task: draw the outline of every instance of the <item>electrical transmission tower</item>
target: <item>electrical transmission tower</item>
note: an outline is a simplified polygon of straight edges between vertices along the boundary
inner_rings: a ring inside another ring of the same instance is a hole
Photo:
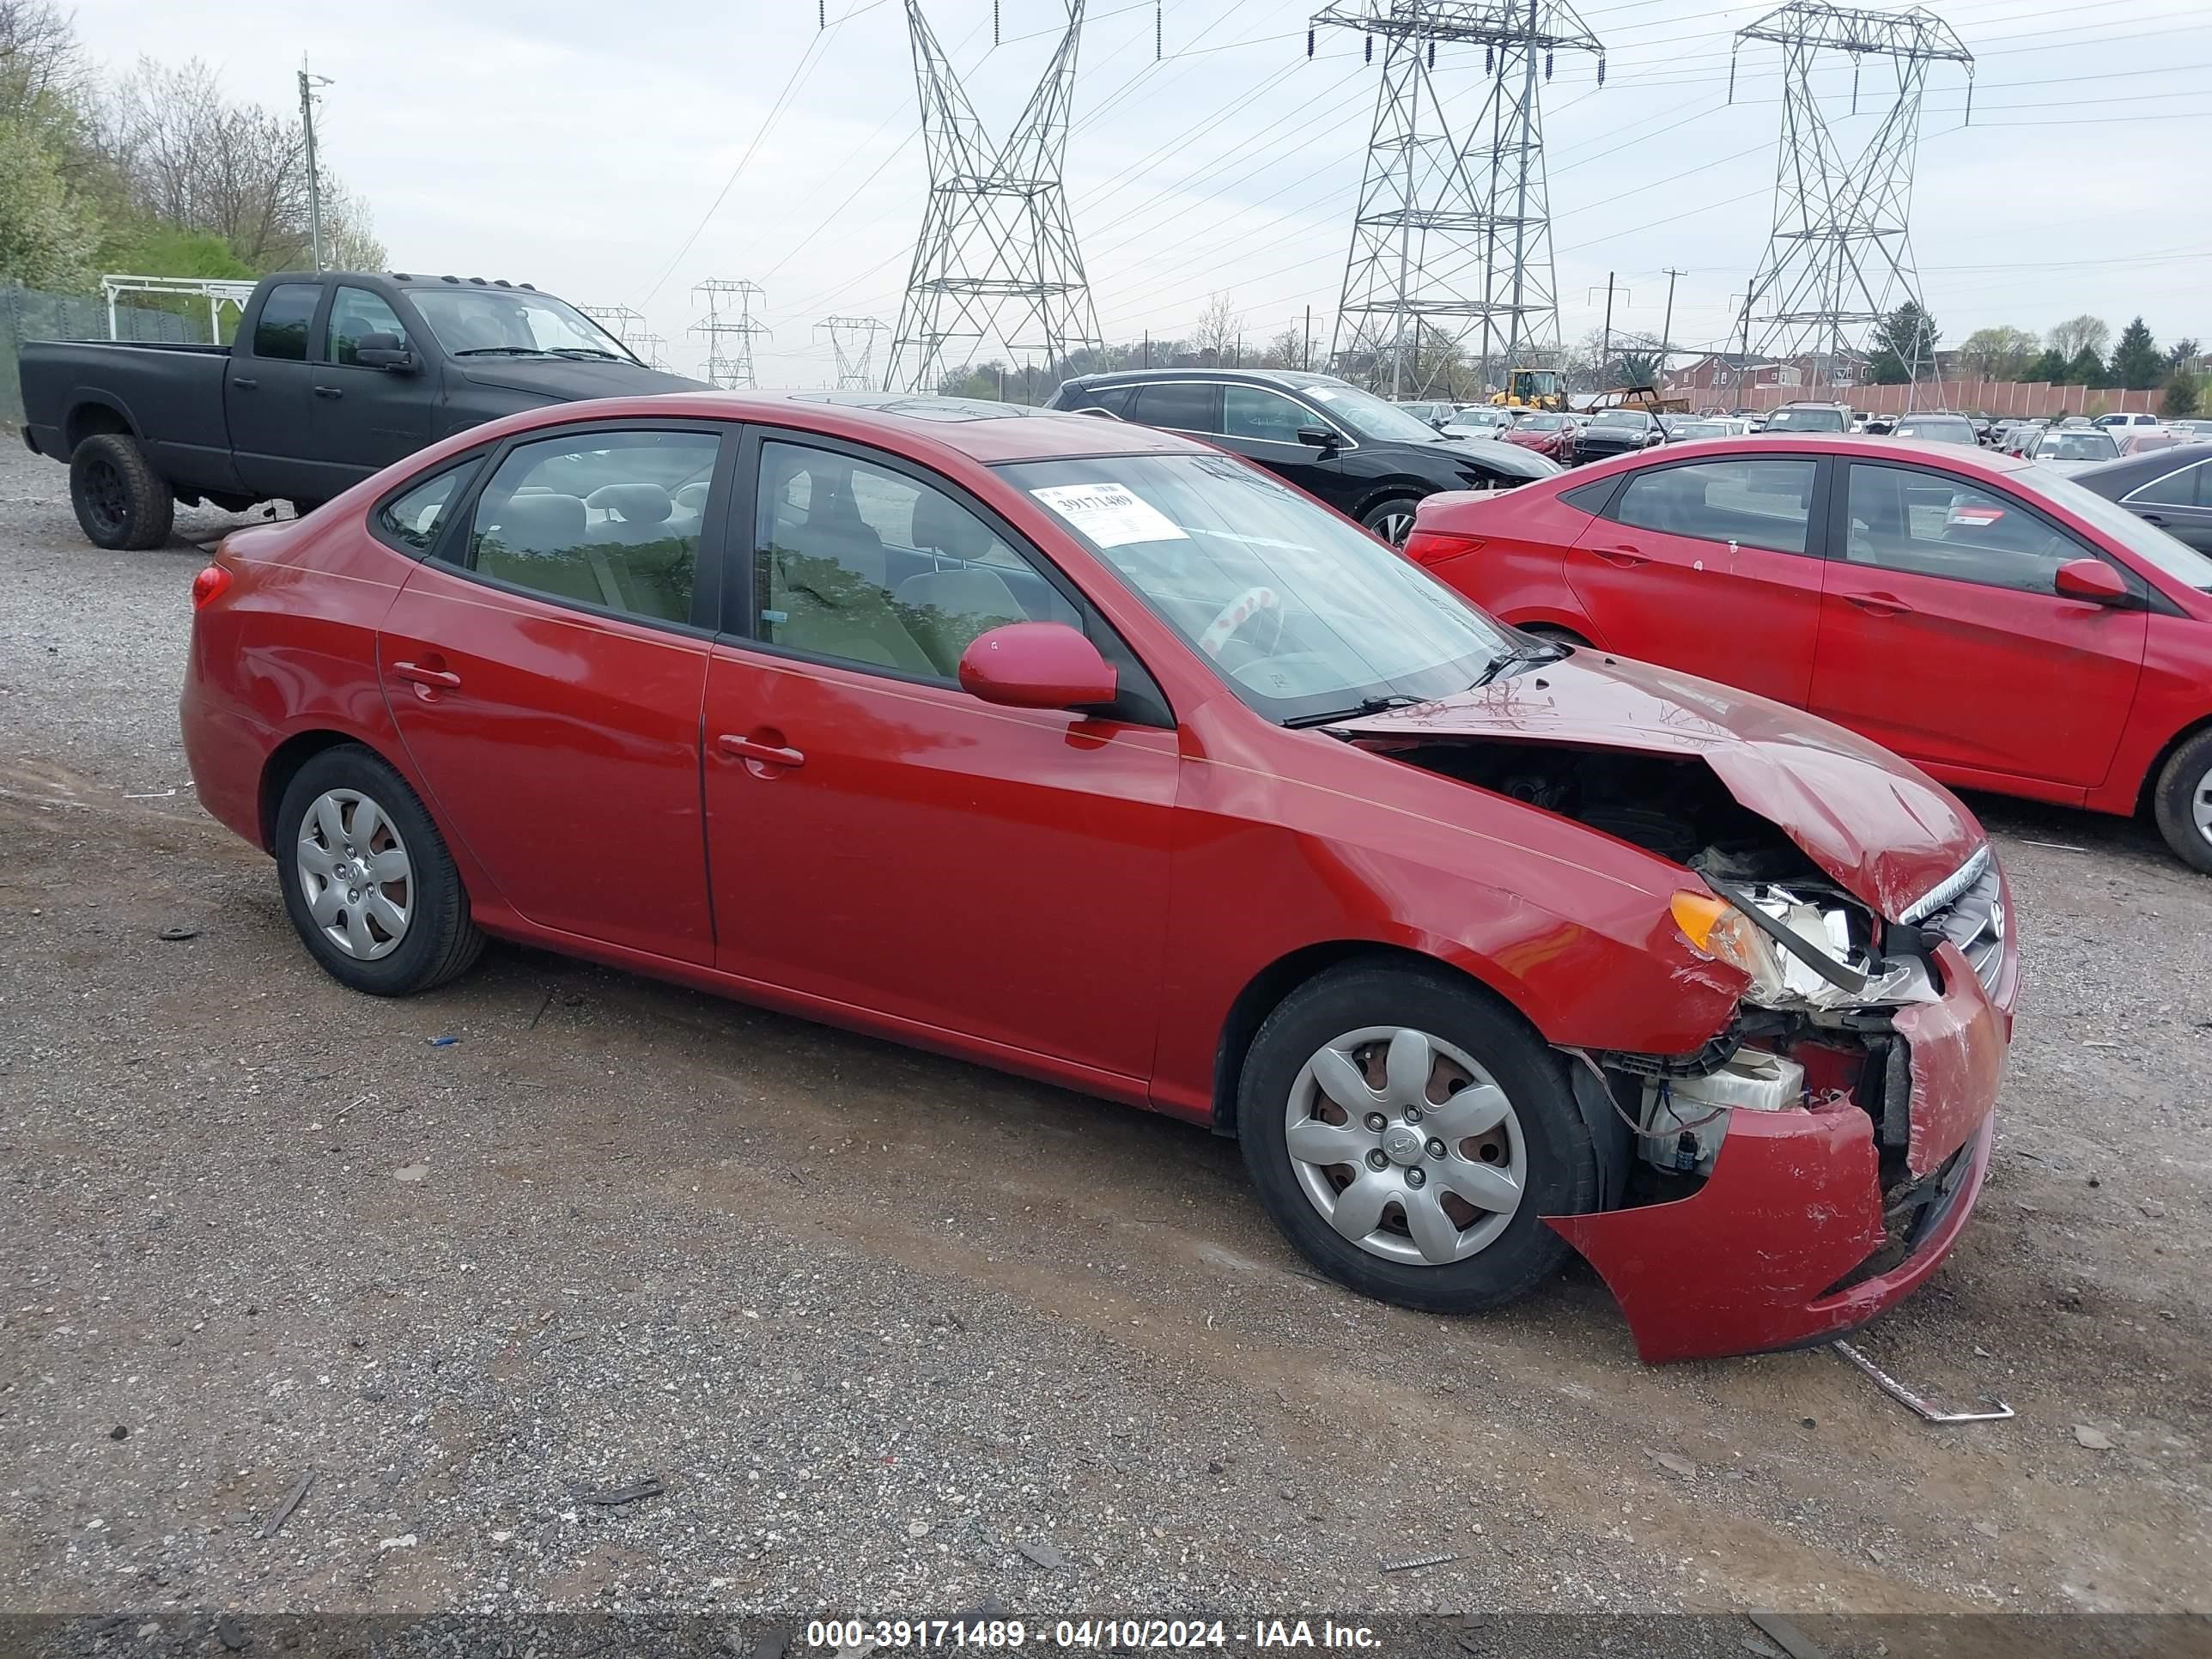
[[[1066,32],[1022,115],[1003,143],[994,148],[915,0],[905,0],[932,185],[892,344],[886,382],[892,388],[933,392],[947,370],[974,362],[987,341],[996,341],[1009,354],[1041,353],[1048,375],[1075,351],[1103,346],[1095,307],[1078,249],[1066,193],[1063,167],[1085,0],[1069,0]]]
[[[645,330],[645,319],[641,313],[626,306],[580,306],[578,309],[600,324],[623,345],[635,351],[637,341]]]
[[[648,368],[665,371],[670,367],[661,350],[666,343],[665,337],[653,332],[641,332],[629,343]]]
[[[1737,33],[1735,51],[1747,41],[1773,42],[1784,49],[1785,94],[1771,241],[1744,297],[1742,351],[1784,360],[1810,356],[1814,383],[1849,381],[1846,356],[1863,346],[1873,325],[1905,300],[1921,301],[1907,229],[1923,93],[1932,64],[1954,61],[1967,70],[1969,119],[1974,58],[1948,25],[1923,8],[1893,14],[1848,9],[1815,0],[1795,0]],[[1848,56],[1853,71],[1851,112],[1857,112],[1860,66],[1868,56],[1890,60],[1896,76],[1896,93],[1874,135],[1856,155],[1846,159],[1814,94],[1813,76],[1826,53]],[[1932,341],[1911,342],[1908,368],[1914,386],[1935,374]]]
[[[754,338],[769,335],[771,331],[751,315],[753,301],[764,298],[763,289],[749,280],[708,279],[694,285],[694,296],[703,296],[707,313],[690,325],[690,333],[704,337],[707,342],[706,377],[711,386],[726,389],[752,388],[757,386],[753,358]]]
[[[887,327],[879,319],[833,316],[816,324],[817,333],[826,333],[835,351],[837,372],[836,389],[875,390],[872,369],[876,337]]]
[[[1339,364],[1387,371],[1393,396],[1424,390],[1478,334],[1485,388],[1501,350],[1508,368],[1553,358],[1560,346],[1539,96],[1562,51],[1595,54],[1602,85],[1604,47],[1565,0],[1333,0],[1310,24],[1361,32],[1371,59],[1374,35],[1383,37],[1384,62],[1364,179],[1351,240],[1333,348]],[[1462,141],[1435,72],[1437,45],[1481,50],[1488,88]]]

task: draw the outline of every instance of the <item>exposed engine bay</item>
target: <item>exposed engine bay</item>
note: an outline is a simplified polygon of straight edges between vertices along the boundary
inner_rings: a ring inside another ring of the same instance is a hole
[[[1693,915],[1677,907],[1677,921],[1698,948],[1745,969],[1752,981],[1729,1026],[1693,1054],[1657,1055],[1601,1051],[1581,1053],[1631,1133],[1644,1176],[1624,1198],[1632,1204],[1680,1196],[1711,1176],[1734,1113],[1850,1105],[1871,1118],[1887,1206],[1913,1204],[1916,1182],[1906,1168],[1911,1085],[1907,1046],[1893,1028],[1892,1010],[1937,999],[1943,981],[1933,952],[1942,933],[1887,921],[1817,866],[1778,827],[1739,804],[1710,768],[1694,757],[1648,754],[1513,741],[1456,738],[1391,748],[1391,757],[1577,821],[1685,866],[1727,902]]]

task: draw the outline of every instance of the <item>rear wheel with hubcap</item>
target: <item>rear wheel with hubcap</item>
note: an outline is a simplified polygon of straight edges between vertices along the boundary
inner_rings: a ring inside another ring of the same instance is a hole
[[[288,914],[306,945],[327,972],[354,988],[376,994],[401,996],[432,988],[465,970],[478,955],[483,940],[470,918],[467,898],[444,842],[411,789],[383,759],[361,745],[345,744],[315,754],[294,778],[278,810],[276,849]]]
[[[1478,1312],[1522,1296],[1564,1261],[1569,1249],[1540,1218],[1591,1209],[1598,1194],[1595,1152],[1559,1057],[1488,993],[1439,972],[1372,963],[1331,971],[1293,992],[1265,1022],[1247,1059],[1239,1094],[1238,1131],[1248,1167],[1269,1214],[1315,1267],[1354,1290],[1403,1305],[1437,1312]]]
[[[2157,825],[2171,849],[2198,871],[2212,874],[2212,731],[2206,731],[2184,743],[2169,759],[2153,789],[2153,809]]]
[[[1394,547],[1403,548],[1413,527],[1418,501],[1412,497],[1398,497],[1385,501],[1369,509],[1360,520],[1364,526]]]

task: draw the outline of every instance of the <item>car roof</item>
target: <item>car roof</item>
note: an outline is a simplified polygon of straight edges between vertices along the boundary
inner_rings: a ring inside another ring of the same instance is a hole
[[[1279,369],[1204,368],[1129,368],[1069,378],[1063,385],[1084,387],[1133,382],[1184,380],[1233,382],[1295,389],[1319,386],[1346,386],[1352,384],[1340,377],[1316,372]]]
[[[2147,453],[2128,455],[2095,465],[2073,476],[2100,493],[2122,493],[2149,481],[2212,458],[2212,441],[2175,445]]]
[[[1697,440],[1614,458],[1541,483],[1561,482],[1570,489],[1584,479],[1651,466],[1671,465],[1709,456],[1723,459],[1832,454],[1872,460],[1917,459],[1936,464],[1948,471],[1985,474],[1993,480],[2031,469],[2028,460],[1978,448],[1870,434],[1788,432],[1763,434],[1755,438]]]
[[[781,426],[897,450],[954,454],[983,465],[1025,460],[1154,453],[1219,454],[1210,446],[1160,429],[1102,416],[1040,410],[983,400],[886,392],[799,390],[775,392],[708,389],[546,405],[511,419],[533,428],[568,420],[613,420],[659,416],[721,419]]]

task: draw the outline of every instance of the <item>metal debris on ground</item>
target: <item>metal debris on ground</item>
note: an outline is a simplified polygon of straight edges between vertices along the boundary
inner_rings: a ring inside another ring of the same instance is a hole
[[[1050,1543],[1034,1544],[1024,1541],[1016,1543],[1018,1552],[1036,1565],[1048,1571],[1059,1571],[1066,1565],[1065,1557]]]
[[[121,798],[127,800],[133,800],[171,798],[178,794],[178,789],[173,787],[164,790],[140,793],[125,793]]]
[[[2108,1435],[2091,1425],[2077,1424],[2073,1428],[2074,1437],[2080,1445],[2087,1449],[2097,1450],[2114,1449],[2115,1443]]]
[[[1698,1466],[1689,1460],[1671,1453],[1647,1449],[1646,1455],[1659,1467],[1683,1478],[1692,1478],[1699,1473]]]
[[[2022,844],[2049,849],[2074,853],[2086,853],[2088,849],[2073,845],[2022,838]]]
[[[1809,1640],[1792,1621],[1777,1613],[1763,1611],[1751,1611],[1747,1617],[1792,1659],[1826,1659],[1824,1650]]]
[[[1393,1561],[1385,1561],[1380,1564],[1381,1571],[1386,1573],[1413,1571],[1456,1561],[1462,1558],[1458,1552],[1447,1552]]]
[[[625,1504],[643,1498],[663,1494],[664,1487],[656,1478],[647,1476],[626,1486],[594,1492],[580,1492],[576,1494],[577,1501],[599,1506],[610,1507]]]
[[[273,1537],[283,1526],[304,1498],[316,1478],[316,1472],[311,1471],[298,1482],[281,1504],[264,1524],[258,1534],[263,1540]]]
[[[454,1046],[459,1043],[462,1039],[455,1036],[440,1036],[427,1039],[429,1046],[442,1048]]]
[[[168,942],[182,942],[198,937],[202,930],[195,926],[179,924],[163,927],[158,935],[159,939]]]
[[[1998,1398],[1984,1396],[1993,1409],[1978,1412],[1943,1412],[1884,1371],[1850,1343],[1838,1340],[1829,1345],[1839,1354],[1872,1379],[1881,1390],[1930,1423],[1947,1424],[2004,1420],[2016,1415],[2013,1408]]]

